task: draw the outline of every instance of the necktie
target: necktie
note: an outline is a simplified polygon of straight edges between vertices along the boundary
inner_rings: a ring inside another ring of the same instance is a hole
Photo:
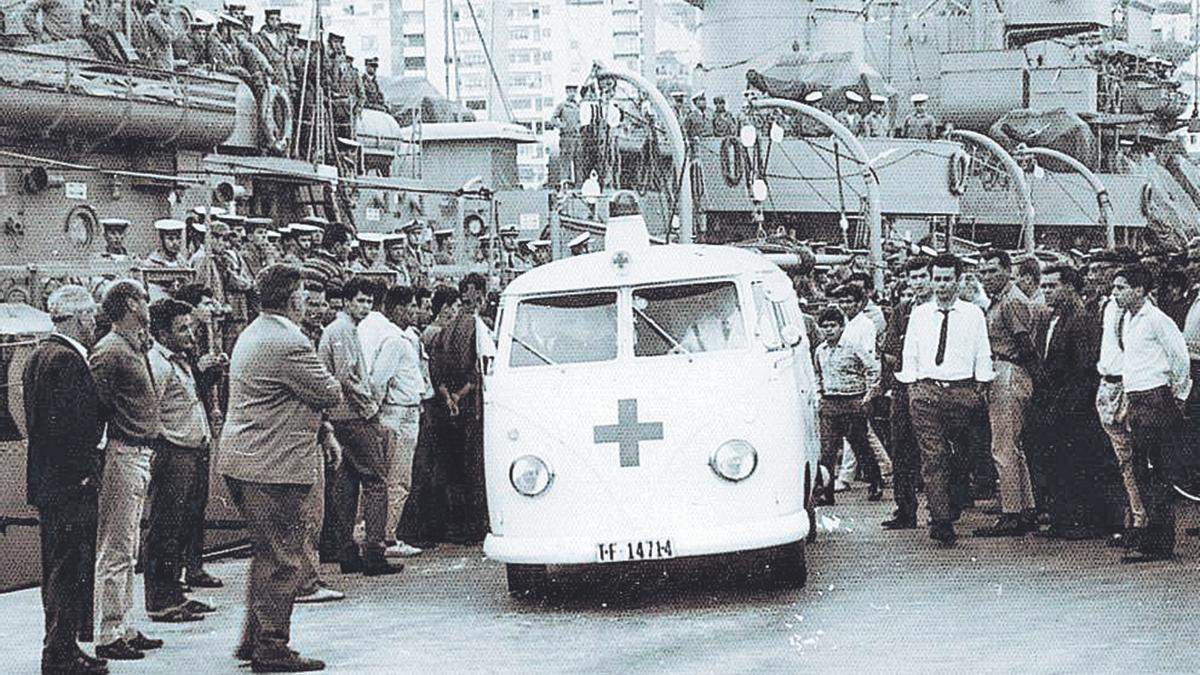
[[[940,329],[939,340],[935,360],[935,365],[941,366],[945,359],[945,354],[947,346],[948,322],[950,310],[946,309],[939,309],[943,316]]]

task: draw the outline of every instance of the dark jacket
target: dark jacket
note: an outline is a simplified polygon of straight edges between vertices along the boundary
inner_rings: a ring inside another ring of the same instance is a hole
[[[98,489],[102,465],[102,453],[97,447],[101,439],[103,422],[97,388],[87,362],[71,344],[59,336],[52,336],[37,348],[27,364],[23,374],[24,405],[28,432],[27,503],[41,507],[67,502]]]
[[[1095,415],[1095,397],[1099,379],[1096,366],[1099,356],[1099,336],[1090,324],[1095,319],[1087,314],[1082,303],[1074,303],[1062,311],[1051,335],[1048,351],[1046,343],[1050,319],[1039,325],[1036,342],[1039,356],[1044,355],[1035,392],[1038,404],[1036,408],[1042,415],[1051,419],[1064,415]]]

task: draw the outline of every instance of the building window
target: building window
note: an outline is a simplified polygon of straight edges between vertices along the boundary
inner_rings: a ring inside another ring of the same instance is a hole
[[[422,47],[426,46],[425,34],[421,33],[415,33],[413,34],[405,34],[404,38],[406,46],[413,47]]]
[[[513,41],[528,40],[531,38],[530,29],[523,27],[514,27],[509,29],[509,39]]]
[[[360,40],[361,50],[367,53],[374,53],[378,47],[378,37],[374,35],[363,35]]]
[[[533,106],[533,101],[528,98],[513,98],[511,101],[511,105],[514,110],[530,110]]]
[[[551,29],[549,28],[543,28],[541,32],[543,38],[547,39],[551,37]]]
[[[426,67],[426,58],[423,56],[404,57],[404,66],[406,70],[424,70]]]
[[[485,111],[487,108],[487,101],[481,100],[466,100],[466,106],[469,110],[478,111]]]
[[[353,4],[348,4],[343,7],[344,14],[351,15],[355,15],[355,8]]]
[[[613,42],[613,49],[616,54],[625,54],[640,53],[641,46],[639,37],[637,35],[619,34],[621,35],[614,35]]]
[[[531,9],[531,17],[536,20],[540,18],[540,9],[536,6]]]
[[[423,11],[404,11],[402,14],[402,24],[407,27],[411,26],[414,27],[423,28],[425,20],[424,13]]]
[[[543,51],[541,58],[543,62],[550,62],[552,59],[552,51]]]

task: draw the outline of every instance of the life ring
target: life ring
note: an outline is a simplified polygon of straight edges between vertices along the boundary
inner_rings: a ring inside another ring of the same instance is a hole
[[[965,194],[967,178],[970,172],[971,160],[971,156],[965,151],[960,149],[954,152],[950,159],[949,168],[949,189],[952,194],[958,196]]]
[[[292,139],[294,125],[292,104],[288,95],[284,90],[276,85],[270,85],[262,97],[259,105],[260,127],[264,147],[285,154]]]
[[[723,177],[727,186],[736,187],[741,183],[743,176],[743,161],[744,150],[736,137],[730,136],[723,139],[720,148],[720,166]]]
[[[1149,219],[1153,202],[1155,195],[1153,185],[1149,183],[1143,185],[1140,196],[1140,205],[1141,213]]]

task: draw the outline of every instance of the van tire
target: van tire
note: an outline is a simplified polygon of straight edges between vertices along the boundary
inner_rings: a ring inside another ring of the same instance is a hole
[[[544,592],[548,582],[548,575],[547,566],[543,565],[517,564],[506,564],[506,571],[508,591],[509,595],[516,597],[540,597]]]
[[[805,468],[804,491],[804,496],[805,511],[808,517],[808,524],[809,528],[805,540],[808,544],[816,541],[817,533],[816,501],[814,480],[812,474],[812,464],[806,463]]]
[[[793,589],[803,588],[807,582],[807,570],[804,540],[778,547],[777,557],[772,566],[771,570],[774,581],[779,587]]]

